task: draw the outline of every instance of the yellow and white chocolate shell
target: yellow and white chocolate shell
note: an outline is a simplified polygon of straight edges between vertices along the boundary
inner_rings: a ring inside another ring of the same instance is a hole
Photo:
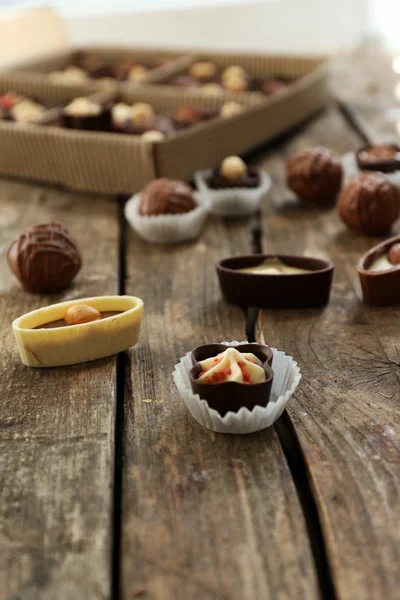
[[[50,367],[70,365],[102,358],[124,351],[138,342],[144,305],[142,299],[132,296],[105,296],[72,300],[48,306],[28,313],[14,320],[12,325],[17,344],[23,364],[30,367]],[[120,314],[82,324],[51,328],[35,329],[42,325],[64,318],[67,309],[77,304],[86,304],[102,312],[122,311]]]

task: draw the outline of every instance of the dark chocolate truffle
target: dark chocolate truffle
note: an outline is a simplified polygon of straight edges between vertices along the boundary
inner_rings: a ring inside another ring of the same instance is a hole
[[[139,209],[139,214],[143,216],[174,214],[184,214],[196,208],[197,204],[192,190],[185,182],[162,178],[150,182],[142,191]]]
[[[319,206],[327,206],[333,204],[340,190],[342,178],[342,168],[340,155],[328,149],[321,147],[301,151],[290,157],[287,163],[287,184],[298,196],[301,200],[308,204]]]
[[[355,234],[384,235],[388,233],[392,225],[400,215],[400,191],[386,176],[378,172],[363,173],[349,183],[343,190],[339,198],[338,207],[340,217]]]
[[[81,256],[75,240],[64,226],[56,221],[27,228],[10,246],[7,253],[7,261],[10,269],[20,282],[25,291],[33,293],[48,293],[57,292],[67,287],[78,272],[81,267]]]

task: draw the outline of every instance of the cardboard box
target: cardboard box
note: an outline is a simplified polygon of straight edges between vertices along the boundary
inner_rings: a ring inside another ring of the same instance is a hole
[[[328,94],[327,85],[328,73],[325,60],[321,58],[256,55],[189,51],[187,55],[173,51],[126,48],[93,48],[87,50],[101,56],[118,59],[130,55],[142,58],[144,62],[169,57],[175,60],[152,73],[152,81],[145,84],[122,84],[110,94],[110,99],[119,97],[128,104],[139,101],[150,102],[158,112],[171,113],[184,104],[194,104],[204,108],[219,109],[226,100],[236,99],[246,108],[239,115],[226,119],[216,118],[183,131],[161,142],[151,145],[142,142],[138,136],[117,134],[67,130],[37,125],[22,125],[0,121],[0,173],[63,185],[72,189],[113,194],[130,194],[140,189],[153,178],[161,176],[190,179],[195,170],[213,167],[227,155],[246,153],[308,118],[324,106]],[[275,75],[299,79],[295,84],[273,97],[265,97],[257,93],[233,94],[226,92],[211,97],[197,88],[184,89],[166,85],[157,85],[156,81],[166,82],[172,74],[185,71],[196,56],[209,59],[221,66],[240,64],[256,77],[265,78]],[[67,86],[52,84],[47,75],[48,71],[63,68],[73,56],[73,50],[59,48],[56,53],[38,57],[23,65],[10,67],[0,75],[0,92],[14,90],[37,98],[50,106],[63,105],[78,96],[89,95],[99,88],[96,83],[82,86]]]

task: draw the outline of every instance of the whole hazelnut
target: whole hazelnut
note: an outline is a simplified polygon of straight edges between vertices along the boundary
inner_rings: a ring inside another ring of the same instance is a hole
[[[71,116],[95,116],[99,115],[102,111],[102,106],[98,103],[93,101],[88,98],[84,97],[77,97],[68,104],[64,109],[64,114]]]
[[[141,135],[141,141],[150,143],[163,141],[166,137],[165,134],[160,131],[156,130],[149,130]]]
[[[320,147],[300,151],[289,158],[286,168],[287,185],[294,191],[301,200],[307,204],[321,206],[325,206],[333,204],[340,190],[342,178],[342,170],[341,157],[336,153],[328,149]]]
[[[220,166],[219,172],[221,176],[225,177],[232,180],[240,180],[247,171],[247,167],[244,161],[240,157],[236,156],[229,156],[223,160]]]
[[[241,113],[243,109],[242,105],[237,102],[233,101],[229,101],[229,102],[224,103],[222,107],[221,108],[220,113],[222,117],[230,117],[238,114]]]
[[[147,75],[148,69],[142,65],[135,65],[129,70],[128,75],[128,80],[132,81],[133,82],[141,82],[145,79]]]
[[[209,61],[200,61],[192,64],[189,69],[189,74],[197,79],[211,79],[215,76],[217,72],[217,68],[215,64]]]
[[[76,304],[69,307],[66,312],[64,318],[65,322],[69,325],[74,325],[86,323],[101,319],[100,318],[100,312],[93,307],[85,304]]]
[[[227,67],[222,71],[221,78],[223,80],[231,78],[241,78],[245,79],[246,77],[246,71],[242,66],[236,65],[232,65]]]
[[[153,117],[155,113],[153,108],[150,104],[142,102],[136,102],[131,108],[131,118],[135,121],[139,121]]]
[[[246,78],[242,77],[233,76],[223,80],[223,84],[226,89],[233,92],[243,92],[247,90],[248,88],[248,84]]]
[[[395,265],[399,265],[400,263],[400,243],[395,243],[390,249],[388,255],[388,259],[391,264]]]
[[[386,176],[378,172],[361,174],[350,182],[341,192],[338,203],[339,216],[355,234],[384,235],[388,233],[392,225],[400,215],[400,191]]]

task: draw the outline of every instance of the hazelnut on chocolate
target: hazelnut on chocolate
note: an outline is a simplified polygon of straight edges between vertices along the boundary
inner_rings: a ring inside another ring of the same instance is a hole
[[[242,105],[235,101],[230,101],[225,103],[224,103],[222,107],[221,108],[220,113],[222,117],[229,117],[234,116],[242,112],[244,110],[243,109]]]
[[[302,150],[290,157],[287,163],[286,170],[287,184],[297,195],[304,203],[319,206],[326,206],[334,203],[341,186],[342,176],[342,170],[341,157],[336,153],[328,149],[321,147]]]
[[[357,234],[374,235],[384,235],[388,233],[392,225],[400,215],[400,191],[386,176],[378,172],[361,174],[350,182],[341,192],[338,203],[339,215],[350,230]]]
[[[245,92],[248,88],[248,80],[244,77],[233,76],[224,79],[223,84],[226,89],[233,92]]]
[[[65,322],[69,325],[74,325],[86,323],[94,321],[99,320],[101,315],[99,311],[93,307],[86,304],[76,304],[69,307],[64,317]]]
[[[50,222],[25,229],[10,246],[7,253],[7,261],[10,269],[20,282],[25,291],[36,293],[48,293],[57,292],[67,287],[78,272],[81,267],[81,256],[75,240],[64,226],[56,222]]]
[[[195,209],[197,205],[192,189],[185,183],[181,181],[164,178],[160,178],[152,181],[142,190],[139,208],[139,214],[143,216],[148,216],[174,214],[183,214]]]
[[[220,166],[219,172],[221,176],[225,177],[231,180],[239,180],[243,177],[247,170],[246,164],[240,157],[236,156],[229,156],[223,160]]]
[[[241,78],[245,79],[247,75],[245,70],[242,66],[236,65],[232,65],[227,67],[222,71],[221,78],[223,81],[230,78]]]
[[[389,262],[393,265],[399,265],[400,263],[400,243],[395,243],[390,249],[388,254],[388,258]]]
[[[128,80],[134,82],[141,82],[145,80],[148,72],[148,69],[142,65],[135,65],[129,70],[128,75]]]
[[[131,117],[134,121],[138,121],[150,118],[154,116],[155,112],[153,108],[150,104],[142,102],[136,102],[131,108]]]

